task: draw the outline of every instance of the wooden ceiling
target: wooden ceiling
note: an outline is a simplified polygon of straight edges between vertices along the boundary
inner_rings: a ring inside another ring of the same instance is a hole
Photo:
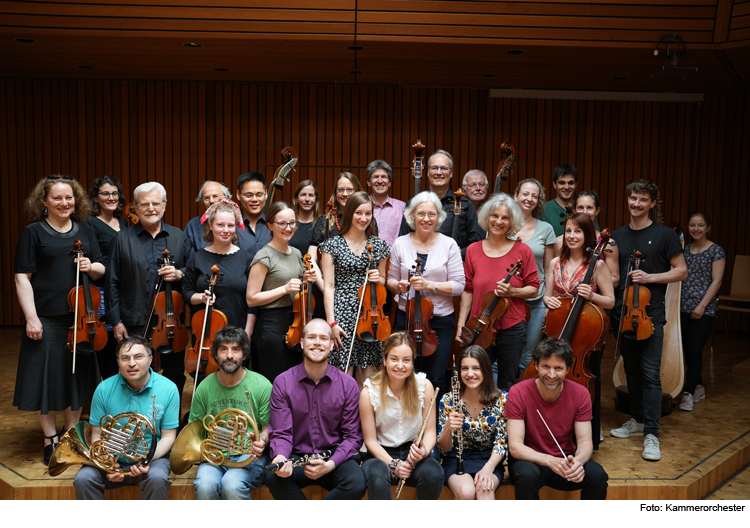
[[[119,79],[225,81],[542,89],[746,93],[750,87],[750,0],[608,0],[593,2],[562,0],[491,2],[484,1],[304,0],[128,0],[128,6],[102,0],[50,1],[0,1],[0,76],[36,78]],[[660,38],[675,32],[687,43],[687,57],[680,60],[679,66],[699,68],[685,78],[652,77],[670,62],[661,52],[657,58],[652,53]],[[353,45],[365,47],[357,52],[346,48]],[[199,43],[201,47],[186,47],[184,43]],[[508,50],[524,50],[522,54],[508,54]],[[35,43],[20,42],[15,39],[32,39]]]

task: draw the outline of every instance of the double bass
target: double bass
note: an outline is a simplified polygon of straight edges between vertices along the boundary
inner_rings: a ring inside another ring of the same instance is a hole
[[[205,377],[218,370],[219,366],[210,352],[216,332],[227,326],[228,322],[225,314],[213,308],[210,300],[214,293],[214,289],[217,282],[222,280],[223,274],[218,266],[214,265],[211,269],[211,274],[207,274],[206,280],[208,284],[209,300],[203,310],[196,311],[191,320],[191,325],[193,329],[201,328],[200,338],[185,356],[185,368],[189,375],[195,375],[194,392],[199,380],[199,373]]]
[[[501,157],[498,166],[495,180],[494,189],[495,194],[502,191],[501,186],[502,181],[508,181],[512,171],[511,168],[515,161],[516,152],[514,147],[510,141],[505,141],[500,145]]]
[[[429,322],[432,317],[433,311],[433,304],[429,299],[422,297],[421,292],[416,290],[415,291],[414,297],[407,300],[405,308],[406,318],[406,332],[410,335],[416,346],[418,356],[429,356],[435,353],[439,344],[438,338],[435,332],[431,327]],[[421,257],[417,257],[414,269],[413,276],[421,276],[424,270]]]
[[[504,316],[510,306],[509,302],[506,298],[497,296],[494,291],[489,291],[484,295],[480,312],[476,315],[471,317],[464,327],[465,331],[462,332],[462,338],[467,346],[475,344],[485,349],[489,348],[495,341],[496,332],[495,323]],[[519,275],[523,267],[523,263],[520,258],[512,267],[507,270],[508,274],[503,282],[508,284],[514,275]],[[472,332],[470,342],[466,343],[466,337],[468,337],[468,332]]]
[[[385,287],[379,283],[367,281],[358,290],[358,296],[361,300],[362,314],[357,323],[356,329],[356,333],[362,341],[366,342],[385,341],[391,333],[391,324],[389,319],[385,315],[383,308],[387,294]],[[375,268],[374,261],[373,248],[372,244],[368,244],[366,248],[368,253],[369,261],[368,272]]]
[[[292,347],[300,342],[302,338],[302,331],[309,321],[312,319],[315,306],[315,302],[313,292],[313,285],[310,284],[301,277],[303,281],[300,291],[295,296],[293,302],[293,307],[294,319],[288,330],[285,339],[287,347]],[[311,262],[312,258],[310,254],[305,254],[302,260],[306,271],[310,271],[313,268]]]
[[[183,299],[179,292],[172,291],[172,282],[164,280],[163,276],[160,276],[157,282],[149,311],[149,316],[143,330],[142,337],[148,338],[150,332],[150,341],[155,352],[167,354],[184,350],[188,343],[188,335],[186,329],[180,320],[180,315],[183,308]],[[162,255],[162,267],[174,265],[174,256],[170,254],[169,250],[165,249]],[[155,353],[153,369],[158,371],[160,364],[159,355]],[[155,324],[150,327],[151,321],[155,317]]]
[[[264,207],[263,214],[264,219],[270,205],[273,201],[276,188],[283,188],[285,181],[290,180],[289,176],[298,162],[299,157],[295,147],[287,146],[281,150],[281,156],[284,161],[276,170],[270,185],[271,190]]]
[[[573,298],[560,298],[561,308],[546,311],[545,334],[549,337],[557,338],[569,343],[574,354],[574,363],[565,377],[587,388],[593,399],[595,390],[594,377],[590,369],[590,362],[592,354],[603,347],[609,328],[609,316],[604,309],[576,294]],[[610,243],[610,232],[604,228],[601,233],[598,243],[592,254],[588,269],[581,284],[591,284],[598,261]],[[534,364],[530,362],[522,376],[522,380],[536,378],[536,370]]]
[[[69,349],[75,353],[89,354],[102,349],[107,345],[108,335],[105,327],[98,317],[98,311],[101,301],[100,291],[94,286],[89,284],[88,274],[80,271],[80,265],[77,265],[77,280],[80,284],[70,290],[67,298],[70,309],[74,314],[74,324],[69,329],[67,345]],[[84,257],[81,240],[76,240],[71,254],[78,259]]]
[[[414,157],[412,161],[411,174],[414,179],[414,197],[421,192],[421,183],[424,166],[424,151],[427,147],[421,143],[421,139],[418,139],[416,143],[412,147],[414,153]]]

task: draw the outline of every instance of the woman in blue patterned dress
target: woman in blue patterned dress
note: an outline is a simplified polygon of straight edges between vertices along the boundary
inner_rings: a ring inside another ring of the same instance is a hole
[[[458,360],[460,392],[460,402],[455,406],[450,392],[443,395],[440,403],[437,432],[439,449],[444,456],[443,465],[446,485],[450,488],[456,499],[469,500],[494,500],[496,490],[502,481],[504,469],[502,465],[507,453],[507,421],[504,414],[504,409],[507,393],[498,389],[494,383],[490,361],[485,350],[478,346],[472,345],[463,350]],[[460,428],[462,432],[462,458],[465,474],[456,474],[458,456],[454,432]]]
[[[683,396],[678,409],[691,412],[695,403],[706,397],[701,377],[703,349],[712,330],[717,310],[716,296],[721,285],[725,267],[726,257],[724,250],[707,238],[711,228],[710,218],[706,212],[695,212],[690,216],[688,231],[694,241],[683,249],[688,269],[688,278],[682,283],[681,298],[681,331],[687,369]]]

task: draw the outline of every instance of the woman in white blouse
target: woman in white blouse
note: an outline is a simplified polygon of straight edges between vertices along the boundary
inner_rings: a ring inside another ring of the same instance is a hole
[[[405,332],[393,333],[383,344],[384,357],[382,370],[364,382],[359,405],[364,439],[368,457],[362,466],[366,481],[369,500],[392,500],[391,486],[404,477],[407,486],[416,487],[417,499],[437,500],[442,492],[444,475],[440,463],[429,455],[436,443],[436,408],[429,414],[423,438],[419,445],[414,445],[413,440],[418,436],[435,390],[424,374],[414,374],[415,345]]]
[[[429,356],[417,358],[417,371],[426,373],[431,383],[443,392],[447,391],[446,371],[455,325],[453,297],[463,294],[466,280],[460,249],[453,239],[437,232],[447,216],[436,193],[424,190],[411,200],[404,213],[404,217],[414,232],[400,237],[395,242],[391,250],[390,266],[386,284],[392,293],[400,294],[396,319],[396,330],[406,330],[406,297],[414,298],[414,291],[420,291],[422,296],[433,303],[433,316],[429,323],[439,339],[437,352]],[[422,277],[411,276],[418,256],[421,260]]]

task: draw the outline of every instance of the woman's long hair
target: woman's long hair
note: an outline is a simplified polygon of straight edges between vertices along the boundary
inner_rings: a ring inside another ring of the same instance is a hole
[[[572,215],[566,219],[563,225],[563,243],[560,255],[560,261],[561,265],[565,264],[570,258],[571,252],[565,241],[565,230],[569,224],[582,230],[584,238],[583,253],[583,262],[589,265],[591,258],[591,252],[585,250],[589,245],[596,242],[596,232],[594,224],[590,217],[586,213],[580,212]]]
[[[46,217],[44,211],[45,207],[44,202],[48,196],[51,189],[55,184],[62,183],[70,186],[73,192],[75,202],[74,206],[74,210],[70,217],[77,222],[82,222],[90,215],[91,211],[90,201],[86,192],[78,181],[71,179],[66,176],[53,175],[42,179],[37,183],[25,201],[24,208],[27,214],[29,222],[40,221]]]
[[[341,179],[345,178],[349,180],[354,188],[356,193],[362,191],[362,188],[357,176],[349,172],[341,172],[336,177],[333,184],[332,193],[330,200],[333,204],[333,210],[335,214],[344,214],[339,208],[336,191],[337,188]],[[329,227],[332,228],[335,224],[335,218],[329,218]],[[349,197],[350,200],[351,195]]]
[[[293,194],[292,203],[292,207],[295,211],[297,217],[299,218],[300,212],[300,206],[298,200],[298,196],[305,187],[310,186],[314,187],[315,197],[315,204],[313,210],[313,219],[309,230],[312,230],[317,220],[320,216],[320,193],[317,184],[311,180],[307,179],[299,182]]]
[[[417,382],[414,370],[414,362],[416,358],[416,348],[414,343],[406,332],[397,332],[390,335],[383,343],[383,368],[371,377],[371,382],[374,386],[379,388],[380,394],[380,407],[385,406],[389,379],[385,365],[389,354],[395,347],[405,345],[409,347],[412,353],[412,371],[405,381],[404,391],[401,397],[401,403],[404,414],[408,416],[414,416],[418,414],[420,409],[419,396]]]
[[[114,213],[115,215],[119,215],[123,210],[125,206],[125,198],[122,186],[119,180],[111,175],[105,174],[94,180],[93,184],[89,191],[89,195],[92,211],[92,216],[97,216],[101,213],[99,204],[96,200],[101,187],[104,185],[110,185],[115,186],[119,194],[118,205]]]
[[[494,381],[492,367],[486,351],[481,347],[477,345],[472,345],[465,348],[461,353],[458,362],[460,390],[462,394],[466,391],[466,386],[461,375],[461,366],[464,358],[469,358],[476,359],[479,363],[483,378],[479,391],[479,398],[482,405],[492,404],[501,396],[501,391],[497,387]]]
[[[339,234],[342,236],[348,232],[352,225],[353,220],[353,216],[357,208],[364,204],[369,203],[374,210],[371,198],[366,192],[360,191],[351,195],[348,199],[341,224],[341,228]],[[374,216],[371,216],[371,220],[365,231],[367,237],[371,236],[376,237],[377,235],[373,222]]]

